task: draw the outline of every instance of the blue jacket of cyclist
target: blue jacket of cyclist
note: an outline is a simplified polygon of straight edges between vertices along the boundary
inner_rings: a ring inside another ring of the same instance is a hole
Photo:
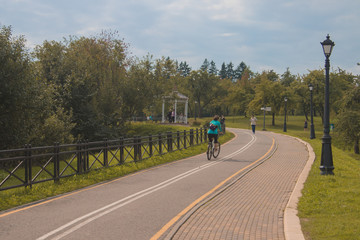
[[[210,125],[208,132],[208,137],[209,141],[212,141],[213,137],[215,143],[218,143],[218,133],[222,131],[221,127],[221,123],[217,120],[219,120],[219,116],[217,115],[215,115],[213,119],[210,123],[209,125]]]

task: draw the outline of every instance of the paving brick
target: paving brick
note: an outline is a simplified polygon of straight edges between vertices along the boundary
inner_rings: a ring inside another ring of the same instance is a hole
[[[285,239],[284,232],[284,210],[296,183],[297,179],[304,167],[308,158],[308,153],[306,147],[301,143],[295,139],[287,136],[269,133],[263,133],[272,135],[275,137],[279,147],[272,157],[251,171],[228,188],[195,211],[184,223],[178,230],[172,239],[176,240],[187,239],[204,239],[208,240],[213,239],[225,240],[246,239],[264,240],[277,239]]]

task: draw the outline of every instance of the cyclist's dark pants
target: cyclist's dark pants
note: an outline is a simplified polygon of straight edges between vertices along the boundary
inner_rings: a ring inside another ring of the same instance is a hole
[[[212,140],[214,137],[214,142],[217,143],[218,143],[218,134],[208,134],[208,137],[209,141],[213,141]]]

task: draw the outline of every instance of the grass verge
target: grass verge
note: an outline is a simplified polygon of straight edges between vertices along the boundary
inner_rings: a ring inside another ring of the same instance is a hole
[[[265,128],[269,131],[290,135],[301,139],[311,144],[316,156],[316,158],[303,189],[301,197],[298,206],[298,215],[300,219],[303,233],[306,239],[347,240],[360,240],[360,161],[359,156],[350,152],[337,147],[340,140],[333,136],[332,146],[333,160],[335,168],[333,176],[326,176],[320,175],[320,163],[322,143],[321,138],[323,134],[321,119],[316,117],[314,121],[316,138],[311,140],[309,130],[303,131],[304,117],[289,116],[287,120],[287,132],[283,133],[283,124],[284,118],[280,116],[276,118],[277,126],[271,126],[271,116],[266,116],[266,123]],[[229,118],[226,121],[228,127],[232,127],[250,129],[248,118],[238,117]],[[263,118],[258,116],[258,131],[263,128]]]

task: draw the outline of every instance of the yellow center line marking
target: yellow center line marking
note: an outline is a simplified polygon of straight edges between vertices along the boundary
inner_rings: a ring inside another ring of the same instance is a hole
[[[254,162],[243,168],[226,179],[224,180],[208,192],[196,200],[178,214],[172,219],[149,240],[157,240],[174,224],[192,208],[208,196],[214,192],[222,186],[232,178],[239,174],[241,172],[245,170],[260,161],[268,155],[273,148],[275,144],[275,140],[273,137],[272,145],[270,148],[264,155]]]

